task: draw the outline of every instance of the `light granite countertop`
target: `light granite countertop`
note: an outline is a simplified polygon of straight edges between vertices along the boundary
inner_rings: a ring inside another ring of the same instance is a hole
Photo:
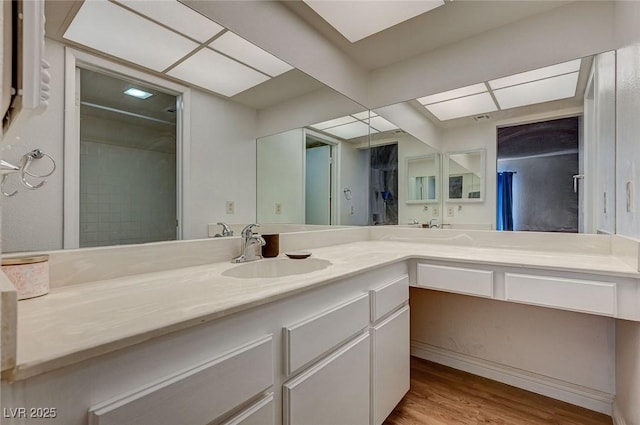
[[[432,244],[378,240],[357,242],[310,249],[314,258],[329,260],[333,264],[325,269],[305,274],[274,278],[242,279],[223,276],[223,272],[238,265],[229,261],[142,274],[55,288],[46,296],[18,302],[17,349],[16,367],[3,373],[3,379],[20,380],[142,342],[158,336],[193,326],[302,292],[308,289],[396,262],[411,259],[423,259],[563,271],[640,279],[638,270],[614,255],[591,254]]]

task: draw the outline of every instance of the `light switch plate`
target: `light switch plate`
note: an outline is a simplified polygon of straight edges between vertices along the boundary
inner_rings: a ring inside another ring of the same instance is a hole
[[[226,201],[226,213],[229,214],[234,214],[235,210],[235,206],[234,201]]]
[[[276,203],[275,206],[275,213],[276,215],[280,215],[282,211],[282,208],[281,203]]]
[[[439,207],[433,207],[432,210],[432,217],[439,217]]]
[[[447,217],[454,217],[454,207],[450,206],[448,207],[447,208]]]

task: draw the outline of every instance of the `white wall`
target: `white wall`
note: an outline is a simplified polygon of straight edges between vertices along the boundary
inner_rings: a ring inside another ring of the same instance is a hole
[[[640,43],[617,50],[616,122],[617,136],[616,167],[617,172],[616,187],[616,219],[617,233],[629,237],[640,238],[640,142],[640,121],[637,116],[640,109]],[[640,352],[640,322],[617,321],[616,334],[616,406],[620,415],[631,425],[640,424]],[[627,201],[626,184],[629,180],[634,182],[632,212],[627,211]]]
[[[184,237],[188,239],[207,237],[207,223],[219,221],[246,222],[255,220],[255,154],[256,110],[192,89],[191,102],[191,122],[185,124],[191,127],[191,141],[186,152],[184,207]],[[51,92],[49,106],[43,112],[28,119],[20,129],[10,132],[3,142],[0,156],[5,160],[17,162],[22,154],[36,148],[41,148],[56,159],[58,167],[45,186],[37,191],[30,191],[23,187],[15,197],[2,199],[2,243],[4,252],[31,250],[53,250],[62,248],[63,200],[64,45],[46,38],[46,56],[51,64]],[[226,214],[226,200],[235,201],[235,215]]]
[[[638,141],[640,137],[640,120],[637,115],[640,110],[640,43],[617,50],[617,93],[616,122],[617,136],[616,169],[617,173],[616,186],[616,219],[617,233],[624,236],[640,238],[640,145]],[[632,193],[631,212],[627,208],[627,182],[632,182],[633,189]]]
[[[610,318],[499,301],[411,288],[411,339],[444,349],[489,361],[611,394],[615,393],[614,373],[615,345],[614,336],[615,320]]]
[[[215,223],[221,221],[232,223],[246,223],[256,221],[256,111],[252,109],[197,90],[191,90],[191,140],[184,173],[184,239],[203,238],[207,237],[207,223]],[[226,201],[234,201],[235,214],[226,214]]]
[[[616,327],[616,397],[615,402],[617,413],[621,415],[628,425],[636,425],[640,423],[640,323],[621,320],[616,320]]]
[[[257,166],[258,170],[257,179],[257,218],[259,222],[270,223],[305,223],[305,205],[304,201],[305,175],[304,161],[305,149],[305,137],[303,129],[296,129],[275,135],[262,138],[257,141]],[[276,211],[276,203],[280,204],[282,210],[278,215]]]
[[[51,66],[50,71],[51,77],[49,106],[42,112],[27,118],[21,128],[12,128],[4,139],[0,153],[1,158],[17,164],[23,154],[37,148],[41,149],[55,159],[58,167],[54,174],[47,178],[47,183],[40,189],[33,191],[27,189],[17,182],[18,175],[9,176],[11,183],[7,183],[7,189],[19,189],[19,193],[13,197],[9,198],[0,195],[2,207],[2,246],[3,252],[30,250],[50,250],[62,248],[63,232],[63,139],[64,107],[64,48],[62,44],[46,39],[45,55]]]
[[[369,163],[369,155],[367,150],[357,148],[357,146],[346,142],[343,142],[338,145],[339,159],[339,185],[337,194],[339,211],[339,225],[368,225],[368,205]],[[348,200],[343,191],[347,188],[351,190],[350,195],[352,199]]]
[[[597,185],[595,204],[596,204],[597,230],[612,233],[616,233],[615,217],[616,219],[615,186],[615,132],[615,120],[616,53],[612,51],[597,55],[594,59],[594,85],[597,155],[596,153],[597,169]]]

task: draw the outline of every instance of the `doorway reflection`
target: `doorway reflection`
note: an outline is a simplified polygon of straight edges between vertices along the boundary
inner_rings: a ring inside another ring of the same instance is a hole
[[[370,193],[369,197],[371,204],[370,208],[372,215],[372,225],[398,225],[398,144],[396,144],[372,147],[370,151],[371,176]]]
[[[150,242],[176,239],[177,216],[176,211],[176,97],[136,83],[85,69],[78,69],[80,76],[80,235],[79,247],[87,247]]]

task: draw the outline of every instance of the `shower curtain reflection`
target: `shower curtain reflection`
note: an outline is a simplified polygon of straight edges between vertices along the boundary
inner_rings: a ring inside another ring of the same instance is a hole
[[[393,225],[398,224],[398,144],[391,144],[386,146],[372,147],[370,151],[371,158],[370,163],[371,172],[370,199],[371,220],[373,225]]]

